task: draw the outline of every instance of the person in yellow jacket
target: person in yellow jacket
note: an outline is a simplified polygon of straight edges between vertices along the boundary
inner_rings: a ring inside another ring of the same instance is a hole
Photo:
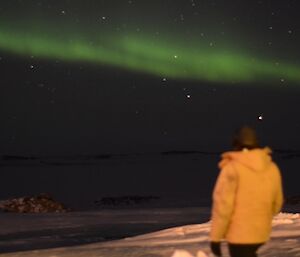
[[[210,241],[211,250],[217,256],[222,256],[220,244],[221,240],[227,240],[231,257],[255,257],[257,249],[269,240],[272,226],[272,220],[273,216],[280,212],[283,202],[283,195],[281,175],[280,171],[277,165],[272,161],[270,148],[260,148],[258,142],[254,129],[247,127],[243,127],[234,135],[233,146],[234,150],[223,154],[219,166],[221,170],[214,188],[213,195],[213,202],[211,222]]]

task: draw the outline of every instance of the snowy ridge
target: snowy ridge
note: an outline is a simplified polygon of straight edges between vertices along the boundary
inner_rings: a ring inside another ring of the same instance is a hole
[[[273,226],[275,225],[282,224],[292,224],[300,220],[300,214],[298,213],[282,213],[282,212],[275,216],[272,222]]]
[[[4,257],[15,257],[19,256],[26,257],[86,257],[161,257],[184,257],[197,256],[210,256],[208,236],[210,228],[210,222],[207,223],[183,226],[163,230],[156,232],[109,242],[95,243],[87,245],[34,251],[5,254],[0,255]],[[271,239],[267,244],[260,248],[259,252],[259,256],[264,257],[270,256],[275,257],[292,257],[300,256],[300,213],[279,213],[273,220],[273,227]],[[221,245],[225,257],[229,257],[225,242]]]

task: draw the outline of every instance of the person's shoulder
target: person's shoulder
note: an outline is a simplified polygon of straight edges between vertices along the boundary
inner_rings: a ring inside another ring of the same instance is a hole
[[[273,161],[271,161],[271,165],[270,165],[273,172],[279,174],[281,173],[280,169],[277,163]]]
[[[230,180],[235,180],[238,174],[237,173],[237,169],[236,165],[238,165],[232,160],[231,160],[221,169],[220,174]]]
[[[221,154],[221,159],[218,164],[218,166],[220,170],[224,169],[225,167],[232,164],[234,160],[236,155],[239,152],[235,151],[228,151]]]

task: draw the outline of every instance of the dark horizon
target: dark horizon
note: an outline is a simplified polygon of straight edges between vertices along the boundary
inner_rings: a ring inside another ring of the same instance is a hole
[[[159,197],[159,199],[143,205],[143,208],[157,207],[164,208],[190,206],[209,206],[211,202],[211,194],[218,172],[217,164],[220,158],[220,153],[193,151],[170,151],[164,152],[137,154],[103,155],[47,156],[29,156],[25,157],[15,156],[8,156],[0,161],[0,166],[2,167],[1,180],[5,181],[0,194],[0,200],[11,198],[37,195],[41,193],[48,193],[58,200],[75,210],[99,209],[95,202],[107,197],[142,196],[146,197],[151,196]],[[300,158],[300,151],[281,151],[274,152],[274,157],[282,172],[284,188],[286,197],[296,196],[300,194],[298,184],[298,174],[295,170],[296,164]],[[102,206],[101,208],[109,208],[112,206]],[[126,206],[129,208],[138,206]],[[121,204],[120,208],[125,208]]]

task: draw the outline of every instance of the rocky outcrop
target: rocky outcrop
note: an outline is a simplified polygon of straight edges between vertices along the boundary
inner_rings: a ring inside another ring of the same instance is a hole
[[[0,201],[0,210],[1,210],[5,212],[26,213],[51,213],[55,212],[57,213],[66,212],[67,210],[64,206],[64,205],[60,203],[55,201],[49,194],[41,194],[37,196],[25,197],[17,198]]]
[[[132,206],[137,205],[146,204],[153,201],[161,199],[159,198],[161,197],[153,196],[143,196],[133,195],[131,196],[111,197],[104,197],[100,200],[98,200],[94,201],[95,205],[99,207],[104,206],[112,206],[110,207],[117,206]]]

